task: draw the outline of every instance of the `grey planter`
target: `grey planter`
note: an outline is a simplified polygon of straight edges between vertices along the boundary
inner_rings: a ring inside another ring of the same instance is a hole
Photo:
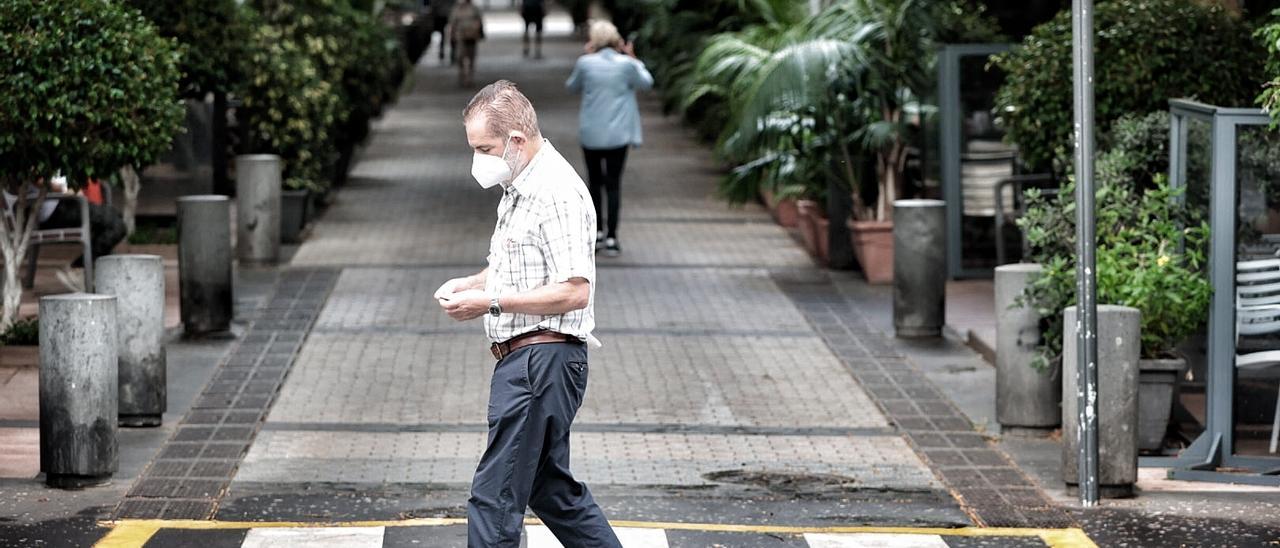
[[[1139,450],[1145,452],[1155,452],[1160,450],[1170,417],[1179,379],[1184,373],[1187,367],[1186,360],[1179,358],[1173,359],[1143,359],[1139,361],[1139,402],[1138,420]]]
[[[284,190],[281,196],[281,238],[284,243],[300,243],[302,232],[308,221],[308,216],[310,205],[310,196],[308,190]]]

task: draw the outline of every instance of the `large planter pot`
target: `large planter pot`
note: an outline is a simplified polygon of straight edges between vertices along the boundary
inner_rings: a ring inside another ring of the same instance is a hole
[[[798,226],[806,249],[811,256],[824,266],[828,264],[829,252],[829,221],[821,204],[810,200],[797,200]]]
[[[1180,358],[1170,359],[1139,359],[1138,435],[1139,450],[1143,452],[1159,452],[1167,429],[1178,387],[1179,380],[1186,370],[1187,364],[1185,360]]]
[[[309,192],[305,190],[286,190],[282,192],[281,217],[281,240],[288,243],[299,243],[301,239],[301,234],[308,220],[308,212],[310,201]]]
[[[761,196],[766,207],[777,224],[787,228],[794,228],[798,226],[798,220],[799,214],[796,200],[792,198],[779,199],[770,189],[761,189]]]
[[[893,282],[893,223],[886,221],[857,221],[850,218],[846,222],[850,232],[851,242],[857,259],[869,284],[888,284]]]

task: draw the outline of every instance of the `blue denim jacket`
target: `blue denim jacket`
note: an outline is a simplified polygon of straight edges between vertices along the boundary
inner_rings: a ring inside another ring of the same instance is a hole
[[[652,89],[653,78],[641,61],[620,53],[610,48],[604,48],[598,52],[581,56],[565,85],[570,91],[583,94],[580,116],[580,142],[583,147],[589,149],[610,149],[642,144],[642,131],[635,91]]]

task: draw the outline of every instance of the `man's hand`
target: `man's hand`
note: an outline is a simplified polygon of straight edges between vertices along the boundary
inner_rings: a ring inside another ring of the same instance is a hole
[[[439,301],[442,307],[450,317],[457,321],[468,321],[482,316],[488,312],[491,298],[487,293],[479,290],[466,290],[448,295]]]
[[[433,297],[438,300],[446,299],[462,290],[470,289],[471,282],[470,277],[462,277],[448,280],[438,288]]]
[[[634,42],[624,42],[620,48],[620,53],[622,53],[633,58],[636,58]]]

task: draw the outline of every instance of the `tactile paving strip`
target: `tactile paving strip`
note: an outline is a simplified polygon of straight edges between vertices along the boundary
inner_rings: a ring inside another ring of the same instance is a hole
[[[311,327],[338,278],[338,272],[332,268],[282,271],[267,305],[257,311],[244,337],[218,368],[174,433],[118,506],[115,513],[117,519],[210,519],[262,423],[270,406]]]
[[[848,368],[870,396],[906,436],[914,450],[948,486],[979,525],[1002,527],[1062,528],[1075,526],[1074,521],[1051,501],[1007,456],[974,430],[971,423],[915,365],[898,353],[892,340],[871,326],[859,313],[856,306],[842,298],[828,277],[811,275],[798,276],[777,271],[774,276],[775,282],[800,310],[833,352]]]

